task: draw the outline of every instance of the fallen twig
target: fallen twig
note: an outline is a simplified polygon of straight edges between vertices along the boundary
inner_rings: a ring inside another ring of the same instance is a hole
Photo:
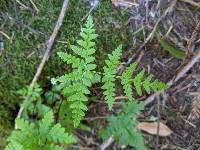
[[[112,136],[107,139],[109,140],[107,140],[102,144],[100,146],[100,150],[104,150],[111,145],[114,141],[113,137]]]
[[[25,9],[29,9],[29,7],[28,7],[18,0],[15,1],[19,4],[19,5]]]
[[[41,73],[45,63],[47,60],[51,51],[53,45],[56,37],[61,26],[63,22],[64,17],[67,9],[68,3],[69,0],[64,0],[61,11],[60,13],[54,29],[52,34],[46,44],[47,44],[47,47],[44,55],[37,69],[37,71],[30,85],[30,88],[33,89],[35,85],[35,84],[39,77]],[[21,106],[19,111],[17,115],[17,118],[20,118],[22,113],[24,109],[24,108],[25,107]],[[23,101],[25,102],[29,100],[29,97],[28,97]],[[17,129],[17,126],[14,127]]]
[[[10,40],[10,38],[7,34],[2,31],[0,31],[0,35],[1,34],[9,40]]]
[[[34,8],[37,12],[38,14],[39,10],[33,1],[34,0],[30,0],[30,1]]]

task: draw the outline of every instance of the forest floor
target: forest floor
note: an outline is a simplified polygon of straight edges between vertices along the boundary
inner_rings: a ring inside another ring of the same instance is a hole
[[[140,0],[133,1],[129,0],[71,0],[62,26],[54,44],[53,50],[50,57],[47,62],[38,82],[47,93],[50,89],[50,79],[63,74],[69,67],[65,65],[61,62],[56,54],[59,51],[69,51],[69,45],[74,42],[84,21],[81,21],[91,9],[90,13],[93,17],[98,37],[96,58],[99,68],[103,68],[103,63],[108,53],[117,47],[120,42],[123,46],[123,54],[121,60],[127,65],[136,60],[140,61],[139,67],[143,68],[160,80],[170,84],[169,88],[159,95],[146,95],[138,98],[148,103],[144,111],[139,119],[141,121],[153,121],[158,120],[166,124],[173,132],[170,136],[160,137],[144,133],[145,141],[149,148],[153,150],[157,147],[160,150],[196,150],[200,149],[200,74],[200,63],[199,59],[191,67],[189,65],[200,50],[200,3],[196,0],[172,0],[168,1],[160,0],[156,1]],[[38,12],[30,1],[23,0],[19,1],[11,0],[12,1],[1,0],[0,5],[0,96],[0,150],[5,146],[6,140],[13,128],[15,118],[19,109],[22,100],[16,91],[30,84],[42,57],[45,51],[45,43],[51,34],[58,17],[62,4],[62,0],[45,0],[35,1]],[[95,101],[89,104],[89,111],[84,121],[86,126],[84,130],[77,130],[75,134],[81,141],[77,144],[77,149],[96,149],[102,142],[98,137],[98,132],[107,123],[106,118],[108,114],[105,104],[101,102],[102,92],[96,84],[91,90]],[[123,149],[114,142],[110,144],[108,149],[114,149],[118,150]],[[179,81],[175,79],[183,72]],[[123,95],[122,91],[117,91],[117,95]],[[154,96],[153,101],[149,101],[152,96]]]

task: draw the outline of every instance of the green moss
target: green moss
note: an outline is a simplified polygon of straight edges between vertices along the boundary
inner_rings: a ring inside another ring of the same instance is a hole
[[[12,21],[7,21],[2,30],[12,38],[9,40],[3,37],[4,49],[0,58],[0,75],[1,73],[0,82],[0,111],[1,125],[2,127],[9,126],[14,122],[19,105],[22,101],[16,93],[17,90],[30,83],[34,75],[38,65],[45,50],[44,47],[45,42],[51,34],[60,11],[63,0],[42,0],[38,1],[34,1],[39,10],[38,14],[32,12],[28,10],[22,10],[18,4],[10,2],[4,9],[13,19]],[[113,7],[110,1],[106,0],[101,0],[99,6],[90,14],[93,16],[99,36],[97,42],[97,53],[96,57],[97,63],[102,69],[106,55],[116,48],[121,43],[125,50],[131,40],[128,27],[124,25],[127,20],[127,12],[122,12]],[[56,52],[61,51],[70,51],[69,45],[74,43],[81,29],[82,24],[81,19],[87,14],[90,9],[90,6],[81,2],[81,0],[72,0],[69,4],[65,19],[57,38],[50,58],[47,63],[40,77],[40,81],[45,87],[47,82],[48,84],[50,78],[63,74],[66,70],[66,68],[56,55]],[[21,0],[26,5],[32,8],[31,2]],[[0,24],[5,23],[6,20],[0,19]],[[12,10],[16,7],[16,11]]]

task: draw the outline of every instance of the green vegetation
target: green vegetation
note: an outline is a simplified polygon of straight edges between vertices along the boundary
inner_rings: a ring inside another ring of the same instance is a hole
[[[132,101],[132,102],[123,103],[123,106],[121,112],[114,116],[115,115],[112,115],[108,116],[109,126],[101,133],[101,137],[105,140],[112,135],[115,140],[117,140],[120,145],[125,145],[125,146],[129,145],[134,147],[138,150],[146,150],[147,148],[145,147],[143,139],[142,134],[137,131],[137,127],[138,123],[137,118],[140,113],[144,108],[144,104],[142,103],[137,103],[136,101]]]
[[[68,53],[58,52],[59,57],[65,62],[72,65],[72,71],[57,78],[52,78],[52,82],[55,87],[60,87],[58,91],[67,98],[68,105],[65,103],[61,103],[59,107],[66,106],[66,112],[63,108],[64,113],[69,111],[71,108],[71,115],[64,117],[68,118],[72,117],[71,123],[68,119],[69,124],[65,124],[66,128],[70,128],[72,121],[75,128],[69,130],[71,134],[76,127],[77,129],[85,115],[85,113],[88,109],[87,100],[88,94],[90,94],[90,88],[93,83],[101,82],[100,78],[102,79],[105,98],[106,101],[110,110],[112,109],[115,99],[115,90],[119,88],[115,86],[116,74],[117,67],[120,62],[119,60],[121,55],[122,47],[121,45],[112,52],[112,54],[108,54],[109,60],[106,60],[106,66],[103,68],[104,72],[101,77],[99,71],[98,74],[95,70],[97,66],[94,63],[95,44],[94,40],[97,38],[92,17],[90,15],[80,33],[81,39],[76,41],[78,46],[74,45],[70,46],[72,50],[79,58]],[[5,150],[26,149],[34,150],[41,149],[59,150],[63,148],[59,143],[64,144],[71,144],[75,142],[73,136],[66,133],[64,128],[62,128],[60,123],[54,124],[53,113],[50,107],[46,106],[41,99],[41,95],[42,89],[37,84],[33,89],[27,88],[20,90],[19,93],[28,98],[28,101],[25,100],[22,106],[26,115],[21,117],[25,118],[26,120],[18,118],[16,120],[16,129],[14,130],[9,138],[9,143]],[[138,95],[142,96],[142,86],[149,94],[151,90],[156,91],[165,89],[167,86],[163,83],[156,80],[151,83],[151,75],[144,80],[144,70],[135,75],[132,81],[131,73],[135,70],[137,63],[134,63],[122,74],[121,79],[126,94],[130,99],[128,102],[124,103],[122,111],[118,115],[109,117],[110,124],[103,134],[104,139],[111,135],[122,145],[130,145],[142,150],[146,149],[143,142],[142,134],[137,131],[136,127],[138,122],[137,118],[140,112],[145,106],[141,103],[136,102],[131,95],[132,91],[130,90],[132,82]],[[45,117],[40,122],[36,118],[40,117],[41,115]],[[52,109],[55,111],[60,111],[54,107]]]
[[[46,150],[65,150],[59,145],[62,144],[71,144],[75,142],[76,141],[74,137],[65,132],[65,129],[61,127],[60,123],[55,124],[54,122],[53,113],[54,112],[50,111],[45,114],[45,115],[43,119],[36,124],[37,123],[30,123],[27,121],[23,119],[16,119],[16,124],[18,128],[18,130],[14,130],[9,138],[10,143],[9,143],[5,149],[6,150],[28,150],[26,149],[35,150],[39,150],[37,149]]]
[[[144,108],[144,104],[141,102],[137,102],[133,96],[132,85],[133,85],[136,92],[139,96],[143,95],[142,91],[145,90],[149,95],[151,91],[152,91],[156,92],[167,88],[166,84],[157,80],[152,81],[151,83],[152,77],[150,74],[147,78],[144,77],[145,71],[143,70],[136,74],[134,78],[133,77],[133,72],[134,72],[136,68],[138,63],[137,64],[136,62],[132,64],[124,71],[120,77],[123,88],[125,93],[128,98],[128,102],[124,103],[123,103],[121,112],[116,115],[112,115],[108,116],[109,126],[101,133],[101,137],[105,140],[106,139],[112,135],[114,139],[118,141],[120,145],[126,145],[124,146],[130,145],[134,147],[138,150],[146,150],[146,148],[144,144],[142,135],[137,130],[138,121],[137,120],[138,116],[140,113]],[[114,99],[114,95],[113,93],[110,99],[112,100]]]
[[[159,41],[164,50],[168,51],[172,56],[176,58],[181,59],[183,60],[185,56],[184,50],[183,52],[181,49],[176,48],[173,46],[163,38],[162,38],[160,39],[159,40]]]
[[[2,5],[0,5],[3,11],[5,16],[0,18],[0,24],[4,25],[2,28],[5,33],[11,38],[10,40],[4,37],[3,36],[4,47],[0,59],[0,72],[1,76],[0,83],[0,119],[0,130],[2,131],[0,137],[4,137],[1,140],[0,147],[5,145],[5,135],[7,135],[18,110],[21,100],[16,91],[22,87],[24,87],[29,84],[33,77],[42,56],[45,50],[44,47],[45,42],[51,34],[61,8],[62,1],[52,0],[48,1],[44,0],[34,1],[40,12],[36,13],[33,10],[21,9],[21,6],[15,1],[1,1]],[[119,42],[128,46],[131,38],[128,29],[123,27],[123,25],[127,19],[127,12],[122,13],[114,9],[110,1],[102,0],[100,4],[92,13],[97,28],[96,32],[100,35],[97,44],[98,49],[96,56],[97,64],[103,66],[106,54],[112,50],[110,48],[115,46]],[[86,15],[90,8],[85,7],[89,6],[79,0],[72,0],[69,4],[65,19],[53,49],[53,51],[40,77],[40,86],[49,88],[49,78],[63,74],[66,67],[66,65],[61,65],[61,60],[57,57],[56,52],[63,51],[64,48],[68,53],[70,50],[70,45],[75,42],[75,38],[79,33],[82,22],[80,20]],[[22,3],[31,8],[32,6],[31,1],[21,0]]]
[[[55,80],[59,82],[59,84],[63,85],[62,94],[67,97],[67,99],[70,103],[70,107],[72,110],[72,117],[74,122],[74,126],[76,127],[80,124],[80,120],[82,120],[85,115],[85,113],[84,112],[88,110],[86,104],[84,104],[88,101],[86,95],[91,93],[90,92],[88,88],[92,85],[96,72],[94,71],[96,67],[96,64],[94,64],[95,57],[93,55],[95,52],[95,42],[92,42],[96,39],[97,35],[94,28],[93,20],[91,16],[89,16],[86,24],[80,33],[81,39],[76,41],[78,46],[72,45],[70,46],[72,50],[75,54],[79,56],[80,57],[76,57],[72,55],[67,53],[59,52],[58,54],[61,59],[68,64],[71,64],[73,69],[71,73],[63,75]]]
[[[104,71],[103,75],[102,82],[104,82],[104,86],[103,84],[102,89],[106,90],[104,92],[104,93],[106,101],[107,105],[108,103],[109,110],[111,110],[113,106],[113,104],[115,100],[115,85],[114,83],[116,79],[117,67],[119,65],[122,48],[121,44],[120,46],[113,51],[112,54],[113,55],[109,54],[108,55],[109,60],[106,60],[106,65],[107,66],[103,67]]]

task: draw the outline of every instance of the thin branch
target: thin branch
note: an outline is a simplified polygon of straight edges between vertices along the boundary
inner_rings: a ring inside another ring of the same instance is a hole
[[[159,148],[159,139],[160,125],[160,98],[159,97],[155,97],[157,98],[157,119],[158,117],[157,122],[157,129],[156,140],[156,144],[155,149],[158,150]]]
[[[57,22],[52,34],[47,42],[47,47],[44,55],[37,69],[37,71],[30,85],[30,88],[33,89],[35,85],[35,84],[39,77],[43,69],[45,63],[48,59],[53,45],[56,37],[59,31],[61,26],[62,26],[63,21],[67,8],[69,0],[64,0],[61,11],[58,18]],[[20,118],[22,113],[24,109],[24,108],[25,107],[21,106],[19,111],[17,115],[17,118]],[[29,99],[29,97],[27,97],[24,102],[28,101]],[[17,126],[14,127],[17,128]]]
[[[19,4],[19,5],[25,9],[29,9],[29,7],[28,7],[18,0],[15,1]]]
[[[111,145],[114,141],[113,137],[112,136],[107,139],[109,140],[107,140],[101,145],[100,146],[100,150],[104,150]]]
[[[34,0],[30,0],[30,1],[37,13],[39,12],[39,10],[36,5],[33,1]]]
[[[10,38],[7,34],[0,30],[0,34],[1,34],[9,40],[10,40]]]

